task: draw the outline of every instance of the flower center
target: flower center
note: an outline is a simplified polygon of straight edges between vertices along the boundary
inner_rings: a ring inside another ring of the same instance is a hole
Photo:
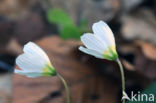
[[[104,58],[111,60],[113,60],[117,59],[118,56],[114,45],[110,46],[109,46],[107,50],[105,50],[103,56],[104,54]]]
[[[51,63],[47,63],[43,70],[43,75],[47,75],[51,76],[52,75],[56,75],[56,70],[52,67]]]

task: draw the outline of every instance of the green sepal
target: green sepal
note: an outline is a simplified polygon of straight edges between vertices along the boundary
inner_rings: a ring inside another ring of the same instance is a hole
[[[49,63],[47,64],[46,65],[43,70],[45,70],[43,72],[43,76],[55,76],[57,73],[55,68]]]
[[[118,55],[116,51],[115,46],[111,46],[108,48],[109,49],[105,51],[103,55],[105,59],[112,60],[112,61],[117,59],[118,57]]]

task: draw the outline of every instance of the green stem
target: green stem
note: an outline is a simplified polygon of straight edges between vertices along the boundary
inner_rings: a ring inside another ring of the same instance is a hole
[[[122,95],[124,90],[125,92],[125,83],[124,70],[122,65],[119,59],[116,60],[120,68],[121,75],[122,85]],[[122,103],[125,103],[125,99],[124,98]]]
[[[59,74],[57,74],[58,78],[60,78],[62,82],[64,85],[67,98],[67,103],[70,103],[70,95],[68,86],[66,82],[63,77]]]

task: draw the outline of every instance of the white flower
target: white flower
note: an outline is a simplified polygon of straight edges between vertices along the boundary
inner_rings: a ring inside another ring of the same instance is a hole
[[[81,40],[85,46],[85,47],[80,46],[79,49],[80,50],[83,52],[88,54],[91,55],[95,56],[96,58],[112,60],[116,60],[118,57],[116,50],[116,48],[114,36],[111,30],[108,25],[104,22],[103,21],[99,21],[99,22],[93,24],[92,28],[94,33],[95,34],[89,33],[85,33],[82,37],[81,35]]]
[[[15,69],[15,73],[29,77],[34,77],[47,76],[51,76],[56,75],[56,71],[53,66],[52,66],[48,57],[46,53],[38,46],[34,43],[32,42],[27,43],[24,47],[23,52],[24,50],[24,53],[18,56],[16,60],[16,63],[21,70],[17,69]]]

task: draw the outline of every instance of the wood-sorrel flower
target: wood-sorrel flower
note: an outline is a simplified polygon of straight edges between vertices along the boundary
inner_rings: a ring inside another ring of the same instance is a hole
[[[24,46],[23,52],[24,50],[24,53],[18,56],[16,60],[16,63],[21,70],[17,69],[15,69],[15,73],[29,77],[35,78],[33,77],[48,76],[52,76],[56,75],[56,71],[53,66],[52,66],[50,61],[47,55],[39,46],[32,42],[30,42],[28,43]]]
[[[96,57],[96,58],[112,60],[116,60],[118,57],[116,50],[116,48],[114,36],[111,30],[108,25],[104,22],[103,21],[99,21],[99,22],[93,24],[92,28],[94,33],[95,34],[89,33],[85,33],[85,34],[81,36],[81,40],[86,47],[86,48],[81,46],[80,45],[79,50],[88,54]]]
[[[118,55],[116,51],[116,48],[114,36],[111,30],[108,25],[104,22],[103,21],[99,21],[99,22],[93,24],[92,28],[94,33],[95,34],[90,33],[86,33],[82,36],[81,37],[81,41],[83,42],[86,47],[87,48],[80,46],[79,49],[80,50],[83,52],[87,53],[87,54],[95,56],[97,58],[104,59],[113,60],[117,62],[120,68],[122,84],[123,97],[124,97],[125,89],[125,85],[124,70],[122,65],[118,57]],[[125,103],[125,98],[123,98],[123,103]]]

